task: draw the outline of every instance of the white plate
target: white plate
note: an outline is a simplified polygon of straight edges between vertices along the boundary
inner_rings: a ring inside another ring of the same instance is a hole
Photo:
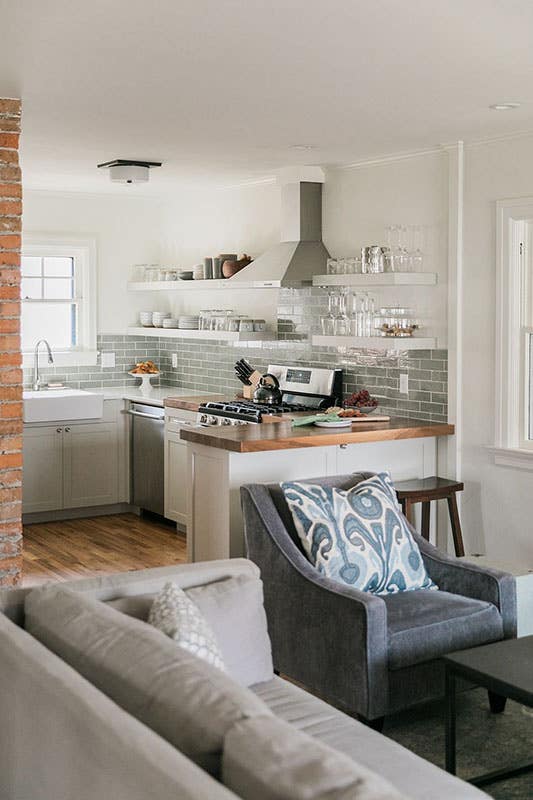
[[[319,427],[332,428],[351,427],[352,423],[351,417],[346,419],[342,419],[335,421],[324,421],[322,422],[318,421],[314,422],[314,425]]]

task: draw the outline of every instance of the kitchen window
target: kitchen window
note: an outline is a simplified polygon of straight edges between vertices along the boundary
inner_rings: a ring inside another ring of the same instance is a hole
[[[491,448],[496,463],[505,466],[533,470],[533,198],[514,199],[497,202],[497,285],[495,377],[495,445]]]
[[[54,354],[54,362],[59,365],[96,363],[96,323],[95,250],[94,243],[89,240],[58,239],[25,237],[21,263],[21,296],[22,300],[21,321],[21,340],[25,366],[32,365],[35,343],[42,337],[49,342]]]

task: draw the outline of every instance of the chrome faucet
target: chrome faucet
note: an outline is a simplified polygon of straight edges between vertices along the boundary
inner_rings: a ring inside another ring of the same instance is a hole
[[[41,379],[39,369],[39,346],[44,343],[48,352],[48,363],[52,364],[54,361],[51,349],[49,343],[44,339],[40,339],[35,346],[34,354],[33,387],[33,391],[39,391],[43,388],[41,383]]]

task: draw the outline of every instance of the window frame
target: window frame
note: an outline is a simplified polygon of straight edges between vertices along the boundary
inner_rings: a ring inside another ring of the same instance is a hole
[[[496,298],[495,407],[495,428],[494,445],[489,448],[494,458],[494,463],[501,466],[533,470],[533,439],[528,439],[530,390],[529,379],[531,352],[533,344],[533,277],[531,273],[533,253],[533,197],[499,200],[496,205],[497,219]]]
[[[33,234],[24,234],[21,256],[30,256],[47,257],[53,256],[74,257],[74,269],[76,293],[75,300],[77,304],[77,345],[69,349],[53,349],[54,364],[58,366],[79,365],[95,365],[97,361],[97,316],[96,303],[97,293],[96,278],[97,274],[96,263],[96,242],[94,238],[77,237],[67,234]],[[23,367],[33,367],[34,359],[33,351],[22,351]]]

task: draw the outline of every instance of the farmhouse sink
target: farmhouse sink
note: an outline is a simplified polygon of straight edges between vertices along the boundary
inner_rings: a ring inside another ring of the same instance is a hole
[[[23,421],[27,423],[44,422],[53,422],[66,420],[93,419],[103,417],[103,395],[82,390],[69,389],[45,390],[38,391],[23,391]]]

